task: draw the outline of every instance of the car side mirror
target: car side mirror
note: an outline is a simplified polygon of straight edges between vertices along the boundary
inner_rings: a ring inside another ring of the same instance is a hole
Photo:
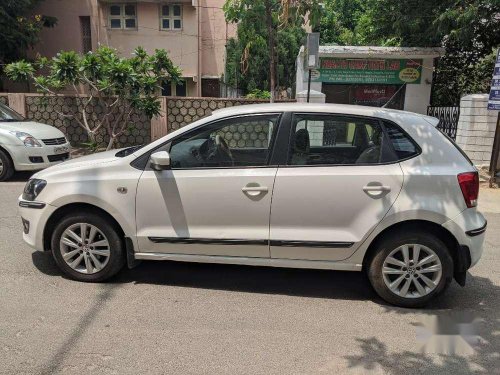
[[[158,152],[152,153],[150,157],[150,166],[153,170],[158,171],[160,171],[170,169],[170,156],[168,152],[166,151],[160,151]]]

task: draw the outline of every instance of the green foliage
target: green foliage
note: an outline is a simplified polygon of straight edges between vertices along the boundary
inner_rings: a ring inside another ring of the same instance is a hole
[[[487,92],[492,72],[492,50],[496,51],[500,46],[500,0],[494,0],[418,0],[403,1],[397,0],[325,0],[325,7],[319,28],[322,44],[393,46],[416,47],[445,47],[446,53],[440,60],[435,72],[432,99],[432,105],[457,105],[461,96],[476,92]]]
[[[180,69],[174,65],[164,50],[157,50],[150,57],[143,48],[138,47],[131,58],[120,57],[114,49],[102,46],[98,50],[81,55],[73,51],[65,51],[58,53],[52,60],[40,59],[33,63],[29,63],[24,60],[7,65],[5,70],[8,77],[13,80],[23,80],[32,79],[36,88],[44,94],[59,95],[64,90],[71,88],[80,100],[79,115],[67,113],[61,113],[61,117],[70,117],[74,119],[86,130],[89,137],[89,144],[95,144],[95,133],[102,127],[106,128],[110,141],[108,148],[112,146],[114,139],[123,133],[129,125],[129,119],[134,109],[143,112],[150,118],[160,113],[160,103],[159,99],[160,83],[164,80],[178,81],[181,74]],[[95,101],[105,110],[93,127],[86,119],[86,108]],[[88,96],[81,95],[81,87],[84,87]],[[112,116],[115,120],[109,120]]]
[[[26,57],[25,52],[31,47],[37,43],[40,30],[44,27],[51,27],[55,25],[57,21],[54,17],[45,16],[40,14],[30,15],[33,10],[41,0],[1,0],[0,5],[0,63],[6,63]]]
[[[295,60],[301,45],[305,39],[305,32],[303,28],[307,16],[311,23],[319,21],[319,3],[314,0],[227,0],[223,8],[227,22],[238,22],[237,38],[228,40],[226,67],[227,82],[231,85],[242,89],[248,93],[256,89],[261,90],[285,89],[294,86],[295,70]],[[266,22],[266,6],[271,9],[271,21],[272,39],[269,33],[269,26]],[[270,49],[274,51],[275,59],[275,68],[274,73],[270,67],[271,63]],[[271,87],[271,74],[275,74],[276,87]]]
[[[269,91],[262,90],[256,89],[251,90],[246,96],[246,98],[251,99],[270,99],[271,95]]]

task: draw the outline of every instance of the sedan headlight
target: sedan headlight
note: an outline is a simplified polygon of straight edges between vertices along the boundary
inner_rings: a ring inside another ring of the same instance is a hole
[[[27,133],[18,131],[12,131],[11,134],[15,135],[18,139],[22,141],[26,147],[42,147],[42,145],[31,135]]]
[[[23,200],[32,201],[34,201],[40,193],[45,187],[47,183],[45,180],[39,179],[30,179],[27,183],[24,189],[22,197]]]

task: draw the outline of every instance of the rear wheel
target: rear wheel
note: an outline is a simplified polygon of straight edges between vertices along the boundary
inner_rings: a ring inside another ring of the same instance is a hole
[[[4,151],[0,149],[0,181],[4,181],[9,179],[13,175],[14,171],[14,168],[11,160],[8,154]]]
[[[81,281],[94,282],[104,281],[119,272],[125,263],[124,247],[121,237],[113,224],[95,213],[84,213],[80,214],[67,216],[61,220],[54,230],[51,243],[52,253],[60,269],[67,275],[73,279]]]
[[[404,307],[419,307],[424,305],[447,288],[452,279],[453,271],[453,261],[445,244],[438,238],[433,235],[422,232],[415,232],[389,237],[379,243],[377,250],[369,263],[368,277],[375,290],[383,299],[392,304]]]

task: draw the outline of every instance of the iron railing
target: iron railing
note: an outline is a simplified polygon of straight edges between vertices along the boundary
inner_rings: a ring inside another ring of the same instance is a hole
[[[440,130],[454,140],[456,138],[457,128],[459,119],[460,111],[460,107],[444,107],[428,106],[427,111],[427,115],[438,118],[439,120],[437,127]]]

